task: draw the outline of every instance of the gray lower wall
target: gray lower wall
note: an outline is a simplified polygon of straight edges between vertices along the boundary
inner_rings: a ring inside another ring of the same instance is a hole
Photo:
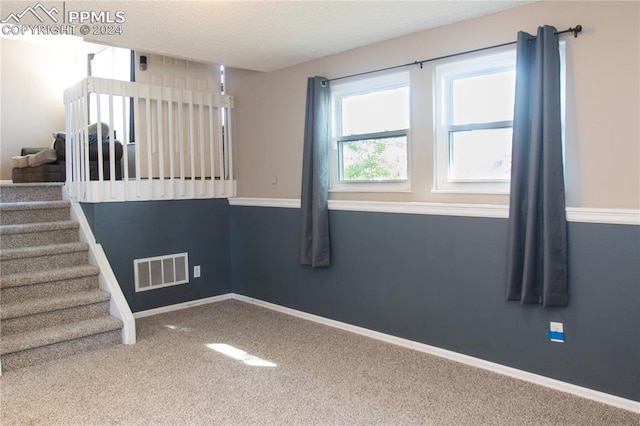
[[[187,200],[86,204],[81,205],[98,243],[102,245],[116,277],[133,312],[145,310],[214,296],[231,292],[230,261],[229,205],[227,199],[210,199],[206,200]],[[134,279],[134,259],[189,252],[190,283],[136,293]],[[194,265],[201,265],[201,278],[193,278]]]
[[[335,211],[330,211],[333,265],[325,270],[297,265],[299,209],[229,206],[226,199],[88,204],[82,206],[96,238],[103,247],[133,312],[234,292],[317,315],[450,350],[640,402],[640,226],[569,223],[570,265],[570,305],[566,308],[545,308],[504,301],[506,220],[498,219]],[[202,278],[190,278],[191,283],[135,294],[133,259],[188,251],[191,273],[195,264],[202,266]],[[547,334],[550,320],[564,322],[566,343],[550,343]]]
[[[313,269],[297,265],[299,209],[230,206],[233,292],[295,309],[465,354],[640,402],[640,226],[569,223],[570,275],[570,305],[566,308],[544,308],[505,301],[505,279],[506,219],[498,219],[335,211],[330,212],[333,262],[329,269]],[[564,322],[566,343],[551,343],[547,335],[550,321]]]

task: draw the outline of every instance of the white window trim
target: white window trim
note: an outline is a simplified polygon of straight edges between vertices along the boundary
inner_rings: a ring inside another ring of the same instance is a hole
[[[341,105],[339,101],[342,97],[368,93],[373,91],[405,86],[409,86],[409,95],[411,99],[410,72],[404,71],[375,76],[355,81],[332,84],[331,89],[332,123],[332,138],[329,150],[330,180],[329,192],[379,192],[396,193],[400,192],[411,193],[411,164],[412,160],[411,137],[411,129],[406,129],[407,143],[407,180],[393,182],[387,181],[373,182],[369,181],[361,182],[344,182],[339,180],[338,131],[341,126]]]

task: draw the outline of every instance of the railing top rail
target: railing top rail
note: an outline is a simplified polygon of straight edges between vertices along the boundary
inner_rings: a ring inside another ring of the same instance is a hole
[[[84,95],[82,90],[75,90],[78,86],[87,88],[87,93],[103,94],[115,96],[134,97],[141,99],[151,98],[155,100],[190,103],[216,107],[233,108],[233,97],[229,95],[223,95],[219,93],[196,90],[162,86],[136,82],[108,79],[96,77],[86,77],[75,85],[65,90],[64,95],[65,103],[81,98]]]

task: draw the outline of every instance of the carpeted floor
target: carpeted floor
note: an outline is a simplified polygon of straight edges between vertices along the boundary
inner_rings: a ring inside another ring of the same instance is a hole
[[[138,344],[131,346],[121,345],[5,373],[1,377],[1,425],[92,425],[115,424],[138,425],[546,425],[640,425],[640,415],[446,360],[296,318],[237,301],[232,300],[137,320]],[[217,344],[247,352],[234,355],[238,360],[212,349]],[[255,366],[268,361],[277,366]]]

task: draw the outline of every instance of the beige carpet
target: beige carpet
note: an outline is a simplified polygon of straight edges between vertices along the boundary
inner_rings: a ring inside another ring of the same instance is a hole
[[[0,377],[2,425],[209,425],[598,425],[640,425],[640,415],[502,376],[274,312],[238,301],[227,301],[137,320],[138,344],[131,346],[122,345],[70,357],[63,360],[7,372]],[[235,359],[212,349],[216,343],[236,350]],[[277,366],[254,366],[267,361]]]

